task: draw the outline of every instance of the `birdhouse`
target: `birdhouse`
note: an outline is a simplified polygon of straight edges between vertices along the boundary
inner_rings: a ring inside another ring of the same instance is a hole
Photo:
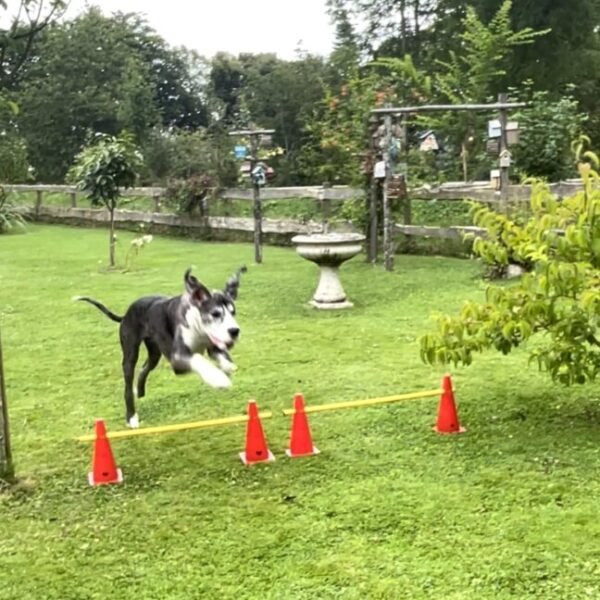
[[[263,164],[260,163],[254,167],[254,168],[251,172],[251,177],[254,184],[258,186],[264,186],[266,183],[266,170]]]
[[[496,190],[500,189],[500,182],[501,174],[500,169],[494,169],[490,171],[490,183],[492,188]]]
[[[519,141],[519,123],[515,121],[507,123],[506,127],[507,143],[509,145],[516,145]],[[495,119],[488,122],[488,136],[489,140],[499,140],[502,133],[501,123],[499,119]]]
[[[373,178],[377,179],[384,179],[386,176],[386,166],[384,161],[377,161],[374,166]]]
[[[245,159],[247,154],[247,150],[246,146],[242,145],[236,145],[234,149],[235,158],[238,159]]]
[[[265,148],[271,148],[273,143],[272,136],[268,134],[264,134],[260,135],[260,147]]]
[[[390,179],[388,188],[387,192],[389,198],[404,198],[407,196],[407,192],[406,181],[404,175],[393,175]]]
[[[507,142],[508,146],[518,144],[519,140],[519,126],[518,122],[507,122]]]
[[[508,150],[504,150],[500,153],[499,162],[501,168],[506,168],[510,167],[511,163],[511,158],[512,158],[511,154]]]
[[[495,119],[488,122],[488,138],[493,139],[501,137],[501,123],[499,119]]]
[[[439,145],[435,133],[431,130],[419,135],[420,144],[419,149],[422,151],[435,151],[439,150]]]
[[[500,149],[500,141],[497,137],[497,139],[488,139],[486,143],[486,150],[488,154],[496,155],[499,153]]]

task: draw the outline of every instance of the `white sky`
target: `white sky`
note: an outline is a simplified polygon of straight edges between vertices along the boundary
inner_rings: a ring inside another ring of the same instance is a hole
[[[276,52],[281,59],[292,59],[299,45],[304,51],[325,56],[331,51],[334,35],[334,30],[326,13],[326,0],[159,0],[155,2],[151,0],[72,0],[66,17],[72,17],[83,11],[88,3],[98,6],[107,14],[117,10],[145,14],[151,26],[171,45],[183,45],[196,50],[205,57],[210,57],[220,50],[235,54],[242,52]]]

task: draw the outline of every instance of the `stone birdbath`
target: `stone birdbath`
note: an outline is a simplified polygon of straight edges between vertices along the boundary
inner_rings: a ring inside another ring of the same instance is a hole
[[[364,235],[356,233],[328,233],[324,234],[298,235],[292,238],[291,242],[295,244],[297,253],[302,257],[317,264],[320,268],[320,277],[318,286],[309,304],[319,309],[342,309],[352,307],[352,303],[348,300],[339,276],[339,268],[341,264],[357,255],[362,250],[362,243],[365,239]]]

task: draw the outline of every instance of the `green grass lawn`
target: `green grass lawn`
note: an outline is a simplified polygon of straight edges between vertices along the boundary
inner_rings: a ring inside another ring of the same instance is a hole
[[[475,262],[431,257],[399,256],[392,275],[358,257],[342,268],[343,283],[356,308],[336,314],[317,313],[304,307],[316,285],[317,267],[297,257],[292,249],[265,248],[263,265],[254,265],[252,245],[195,243],[158,237],[143,251],[132,272],[106,272],[106,231],[31,226],[29,234],[0,236],[0,314],[15,460],[20,483],[0,493],[0,600],[167,599],[530,599],[600,598],[600,409],[597,385],[563,390],[528,365],[525,350],[507,357],[485,354],[471,368],[452,371],[461,420],[469,431],[461,436],[439,436],[432,432],[438,400],[428,399],[309,416],[319,456],[289,461],[284,455],[289,433],[289,418],[277,416],[263,423],[276,463],[245,468],[237,457],[244,444],[244,425],[112,442],[126,481],[120,485],[92,489],[86,482],[92,447],[72,439],[92,430],[95,417],[104,418],[110,431],[124,427],[118,327],[90,306],[70,301],[74,294],[91,294],[120,314],[135,297],[150,293],[180,294],[184,269],[190,264],[209,287],[220,287],[239,264],[248,263],[237,304],[242,336],[234,355],[239,368],[232,390],[211,390],[194,376],[176,378],[164,363],[149,377],[148,394],[138,405],[142,427],[241,414],[252,397],[264,411],[291,407],[294,392],[302,392],[309,405],[437,388],[443,372],[420,363],[417,338],[429,328],[432,311],[455,311],[466,298],[482,298],[484,288]],[[119,232],[119,244],[124,247],[134,234]]]

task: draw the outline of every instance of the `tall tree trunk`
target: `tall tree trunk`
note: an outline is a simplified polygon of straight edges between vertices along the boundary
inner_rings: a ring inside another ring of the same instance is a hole
[[[113,268],[115,267],[115,239],[114,216],[115,206],[113,205],[109,207],[110,219],[110,224],[109,255],[109,259],[110,267]]]
[[[10,441],[7,402],[4,379],[2,348],[0,339],[0,479],[11,480],[14,475],[14,470],[12,462],[12,458]]]
[[[420,45],[420,0],[414,0],[414,37],[413,52],[416,64],[419,65]]]
[[[407,33],[406,18],[406,0],[401,0],[400,6],[401,16],[401,44],[403,57],[407,52],[407,43],[406,37]]]

